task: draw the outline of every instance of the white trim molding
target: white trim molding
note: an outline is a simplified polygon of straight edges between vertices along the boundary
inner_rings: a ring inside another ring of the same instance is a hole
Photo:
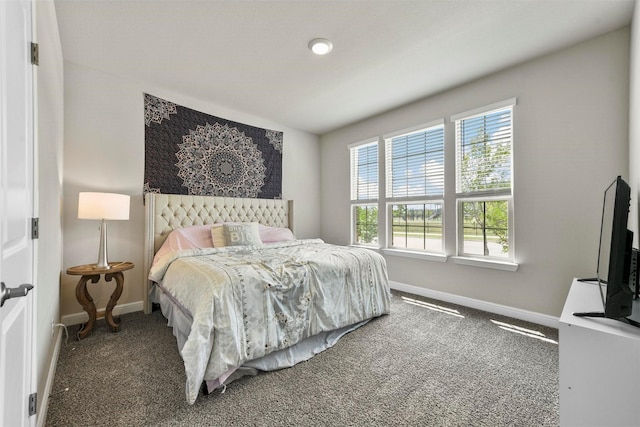
[[[552,316],[520,309],[465,297],[406,284],[398,282],[390,281],[390,287],[392,289],[455,304],[488,312],[513,318],[557,329],[559,326],[559,318]]]
[[[400,249],[396,248],[388,248],[386,249],[382,249],[382,252],[387,255],[419,259],[440,262],[446,262],[448,258],[446,255],[442,254],[428,252],[424,252],[405,250]]]
[[[517,97],[508,99],[473,109],[450,116],[450,120],[452,123],[460,119],[464,118],[468,118],[487,113],[493,111],[508,107],[513,107],[517,105]]]
[[[496,269],[506,271],[516,272],[519,268],[519,264],[507,261],[501,261],[493,259],[484,259],[461,256],[455,256],[451,257],[456,264],[466,265],[478,267]]]
[[[54,336],[53,340],[54,344],[54,348],[49,363],[49,367],[43,392],[44,396],[39,396],[37,400],[41,400],[40,412],[37,415],[37,427],[42,427],[45,425],[49,402],[49,398],[51,395],[54,381],[56,369],[62,342],[62,328],[55,328]]]
[[[433,127],[439,126],[443,126],[445,123],[444,117],[440,119],[435,120],[425,123],[416,125],[411,127],[396,131],[387,133],[382,135],[382,139],[385,140],[413,133],[422,130]]]
[[[117,316],[125,314],[144,310],[144,301],[138,301],[130,303],[123,304],[119,304],[114,307],[112,312],[114,316]],[[66,326],[71,326],[81,324],[86,322],[90,319],[87,313],[83,311],[83,312],[66,315],[61,317],[61,322]],[[99,313],[102,310],[98,310]]]

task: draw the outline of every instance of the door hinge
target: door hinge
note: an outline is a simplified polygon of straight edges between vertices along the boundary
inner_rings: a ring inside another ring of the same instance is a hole
[[[31,63],[34,65],[38,66],[39,64],[39,45],[36,43],[31,42],[30,45],[31,59]]]
[[[35,415],[37,410],[37,393],[33,393],[29,395],[29,401],[28,406],[29,412],[29,416]]]
[[[31,223],[31,238],[34,239],[38,239],[39,237],[39,218],[32,218]]]

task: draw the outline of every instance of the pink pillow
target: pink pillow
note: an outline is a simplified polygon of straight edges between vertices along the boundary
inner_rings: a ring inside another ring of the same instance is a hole
[[[212,236],[212,228],[220,227],[220,233],[222,230],[222,223],[218,223],[211,225],[204,225],[179,228],[172,231],[154,257],[154,263],[163,256],[172,251],[187,249],[219,247],[225,245],[215,245]],[[297,240],[289,228],[264,226],[259,223],[258,230],[262,243],[272,243],[291,240]],[[226,223],[229,224],[238,224],[236,223]]]
[[[203,225],[199,226],[193,226],[177,229],[172,231],[154,257],[154,263],[163,256],[172,251],[185,249],[189,249],[213,247],[213,242],[211,236],[211,225]]]
[[[259,227],[259,232],[261,239],[263,243],[272,243],[284,241],[296,240],[295,236],[289,228],[279,227],[273,227],[261,225]]]

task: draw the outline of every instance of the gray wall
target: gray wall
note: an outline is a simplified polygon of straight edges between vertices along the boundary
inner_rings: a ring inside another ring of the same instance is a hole
[[[390,280],[410,285],[553,316],[559,316],[573,277],[594,276],[603,190],[618,174],[628,177],[629,47],[630,30],[626,28],[497,73],[412,104],[321,136],[322,239],[339,244],[350,244],[349,161],[348,144],[443,117],[447,119],[446,144],[453,144],[453,130],[448,118],[452,115],[513,97],[518,98],[514,113],[514,184],[516,261],[521,265],[517,273],[454,264],[451,259],[444,263],[386,255]],[[455,237],[450,234],[446,239],[449,255],[454,253]],[[445,162],[451,167],[453,163],[450,155]],[[447,225],[447,231],[455,231],[455,226]],[[451,168],[446,175],[453,178]]]
[[[283,198],[295,200],[295,234],[300,237],[318,237],[320,229],[319,137],[286,127],[268,120],[225,108],[210,102],[187,98],[164,89],[125,79],[65,61],[65,83],[64,218],[63,232],[65,269],[71,266],[96,262],[99,236],[97,222],[77,219],[78,191],[103,191],[132,195],[129,221],[109,221],[108,226],[108,247],[110,260],[127,260],[135,263],[135,268],[125,273],[125,285],[118,306],[133,304],[132,309],[142,309],[146,276],[143,270],[143,249],[144,215],[142,196],[144,169],[144,124],[143,91],[193,109],[217,116],[255,126],[283,131]],[[63,275],[62,282],[61,312],[63,316],[84,313],[74,297],[78,277]],[[115,285],[102,281],[99,286],[92,285],[90,291],[98,309],[104,308]]]

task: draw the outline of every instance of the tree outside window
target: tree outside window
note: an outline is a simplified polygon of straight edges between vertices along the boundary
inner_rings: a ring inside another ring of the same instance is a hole
[[[374,245],[378,243],[378,209],[377,205],[359,205],[355,207],[356,227],[355,243],[357,244]]]

